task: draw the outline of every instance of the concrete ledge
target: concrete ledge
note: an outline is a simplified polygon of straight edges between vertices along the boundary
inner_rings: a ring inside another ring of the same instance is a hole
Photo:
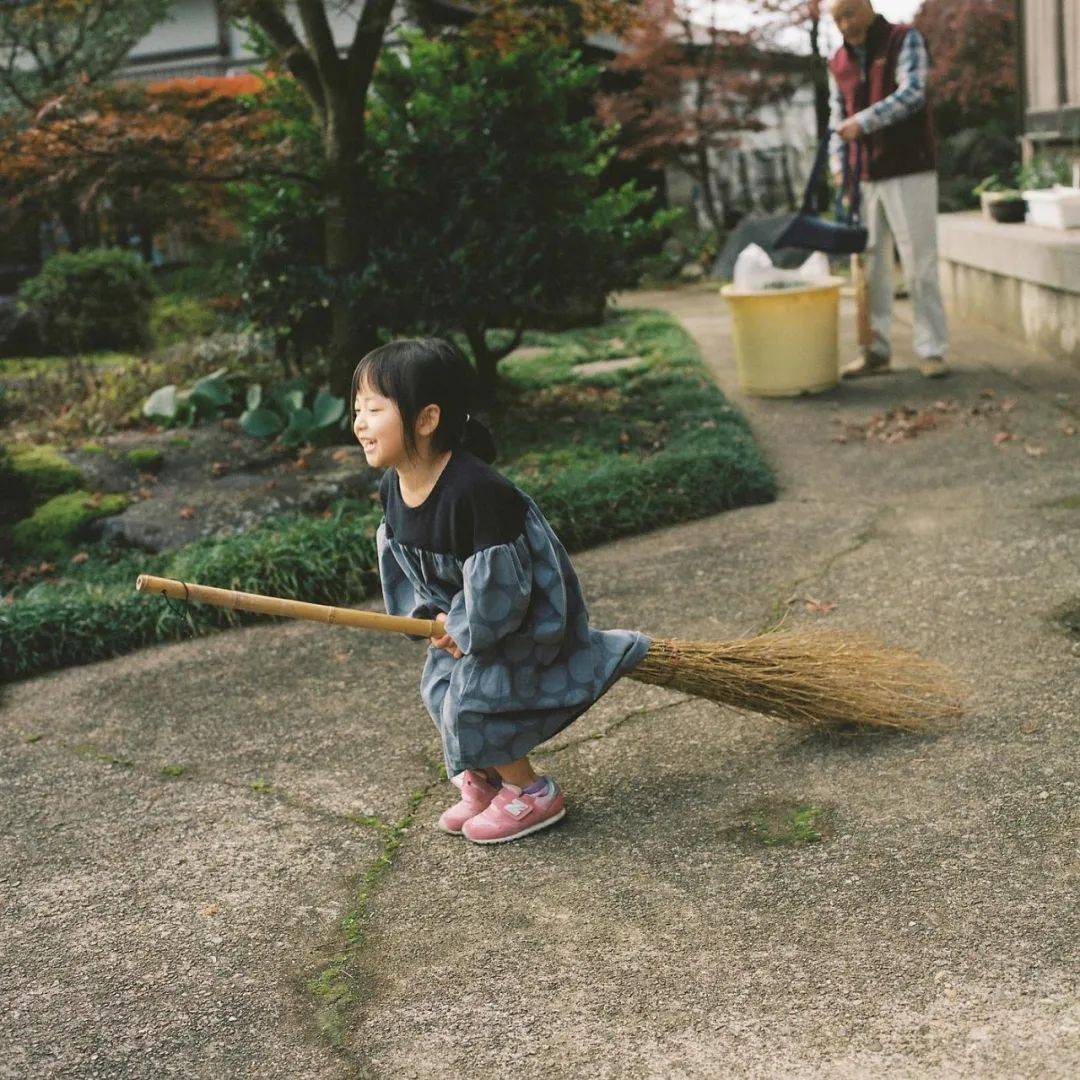
[[[939,263],[943,298],[952,311],[963,318],[975,318],[1061,358],[1080,365],[1080,230],[1061,231],[1022,224],[1010,225],[987,221],[977,212],[939,215]]]
[[[938,215],[939,257],[944,260],[1038,285],[1080,295],[1080,230],[1058,230],[1024,224],[1002,224],[987,220],[977,212]]]

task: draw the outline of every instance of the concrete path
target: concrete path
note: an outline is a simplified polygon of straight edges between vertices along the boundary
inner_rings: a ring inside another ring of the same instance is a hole
[[[452,790],[437,778],[437,746],[416,692],[421,646],[308,624],[265,626],[141,653],[11,686],[0,699],[0,898],[0,1077],[503,1077],[525,1070],[557,1078],[896,1077],[1066,1077],[1080,1072],[1080,1014],[1077,1009],[1077,718],[1080,714],[1080,656],[1056,615],[1080,596],[1080,433],[1080,375],[973,327],[956,327],[955,377],[931,384],[909,370],[810,399],[755,402],[737,391],[727,316],[712,289],[628,295],[623,305],[665,307],[685,322],[721,385],[746,412],[783,485],[779,501],[611,545],[576,558],[596,623],[685,637],[752,633],[787,609],[793,619],[869,630],[948,662],[974,686],[972,715],[959,730],[936,737],[820,737],[625,681],[554,743],[540,761],[565,785],[572,809],[565,824],[518,844],[483,849],[434,831]],[[855,437],[874,416],[903,405],[926,430],[894,443]],[[811,815],[821,840],[796,846],[770,845],[771,830],[789,808]],[[910,356],[910,326],[897,326],[897,360]]]

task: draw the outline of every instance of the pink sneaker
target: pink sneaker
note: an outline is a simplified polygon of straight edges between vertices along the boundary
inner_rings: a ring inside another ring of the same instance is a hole
[[[500,790],[487,780],[482,773],[468,770],[452,778],[451,782],[461,790],[462,794],[461,800],[442,814],[438,822],[438,827],[449,834],[461,835],[463,823],[486,809]]]
[[[470,841],[483,844],[499,843],[515,839],[554,824],[565,816],[564,796],[557,784],[548,777],[546,790],[535,794],[523,793],[522,788],[506,783],[482,813],[468,819],[462,827],[462,834]]]

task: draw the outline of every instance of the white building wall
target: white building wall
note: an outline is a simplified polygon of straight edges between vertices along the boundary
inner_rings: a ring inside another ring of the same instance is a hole
[[[231,25],[219,30],[218,7],[216,0],[173,0],[171,19],[155,28],[137,44],[130,54],[129,63],[120,73],[122,77],[157,78],[241,73],[257,61],[255,53],[247,47],[247,32]],[[362,5],[359,1],[351,4],[345,0],[339,5],[334,5],[329,12],[330,27],[339,50],[346,51],[351,44]],[[286,11],[300,41],[305,39],[302,23],[295,4],[290,4]],[[391,25],[404,19],[404,5],[398,0]]]
[[[764,126],[760,131],[739,133],[737,146],[710,152],[714,199],[719,209],[735,216],[784,212],[791,208],[791,201],[800,199],[811,170],[816,149],[816,119],[813,88],[808,85],[797,89],[789,100],[762,108],[757,116]],[[691,207],[701,229],[711,227],[697,182],[678,169],[669,167],[666,176],[669,203]]]

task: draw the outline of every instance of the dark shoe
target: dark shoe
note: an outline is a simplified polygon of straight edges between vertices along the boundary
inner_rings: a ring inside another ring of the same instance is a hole
[[[841,378],[852,379],[881,374],[891,373],[890,358],[882,357],[868,351],[861,354],[860,357],[842,369]]]

